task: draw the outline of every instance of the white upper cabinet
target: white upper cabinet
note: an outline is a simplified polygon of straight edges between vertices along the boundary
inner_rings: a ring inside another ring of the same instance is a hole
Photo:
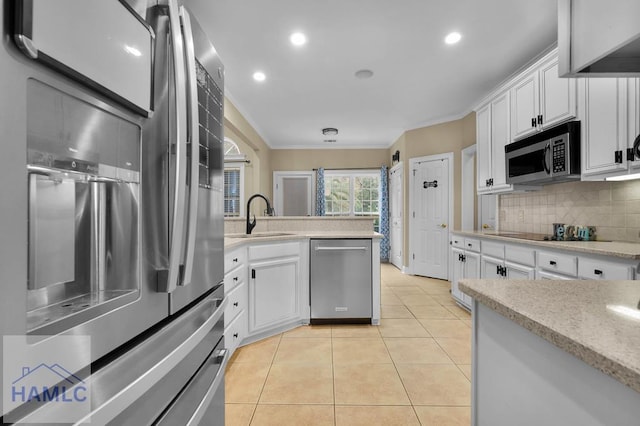
[[[619,171],[627,170],[626,153],[627,139],[626,118],[627,79],[603,78],[581,80],[581,96],[582,142],[582,176],[595,175]]]
[[[512,128],[511,137],[513,140],[527,136],[537,131],[537,121],[539,106],[538,83],[538,74],[537,71],[526,76],[521,80],[517,82],[511,90],[513,100],[511,112],[511,124]]]
[[[551,57],[547,57],[534,66],[533,70],[526,73],[514,84],[511,90],[511,140],[517,140],[572,118],[576,117],[576,79],[558,78],[558,60],[555,52]]]
[[[509,91],[505,91],[494,98],[486,105],[477,110],[476,116],[477,136],[477,193],[490,193],[510,191],[514,187],[506,184],[505,163],[505,154],[504,147],[510,141],[509,120]]]
[[[492,187],[493,191],[511,190],[513,186],[506,184],[505,147],[510,141],[509,110],[509,92],[507,91],[494,99],[491,103],[491,124],[492,162]]]
[[[628,139],[631,148],[634,148],[633,144],[637,139],[640,146],[640,79],[629,79],[628,82],[627,112],[628,120],[627,126],[628,132]],[[634,173],[637,173],[640,166],[640,157],[638,152],[634,152],[634,159],[631,164]]]
[[[582,122],[582,178],[592,180],[638,172],[640,168],[640,154],[634,148],[634,142],[640,134],[640,85],[637,79],[615,78],[593,78],[581,80],[580,95],[580,115]]]
[[[491,174],[491,103],[479,108],[476,113],[476,140],[477,148],[476,152],[477,162],[477,193],[487,192],[490,188],[489,181]]]
[[[577,117],[577,79],[559,78],[557,50],[552,50],[512,79],[504,83],[485,99],[476,110],[477,141],[477,194],[502,193],[519,190],[536,188],[506,184],[505,146],[514,141]]]

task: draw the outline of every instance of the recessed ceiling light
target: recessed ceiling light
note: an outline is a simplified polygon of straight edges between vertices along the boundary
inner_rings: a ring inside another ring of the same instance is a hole
[[[452,32],[445,37],[445,43],[449,44],[453,44],[458,43],[461,39],[462,37],[460,33],[456,32]]]
[[[355,77],[359,79],[367,79],[372,77],[374,73],[373,72],[373,71],[367,69],[363,69],[355,72]]]
[[[263,72],[259,71],[258,71],[253,74],[253,79],[256,81],[261,82],[265,80],[266,78],[266,76]]]
[[[307,40],[306,35],[300,32],[294,32],[296,33],[292,33],[290,37],[290,41],[293,45],[298,46],[302,46],[302,45],[306,44]]]

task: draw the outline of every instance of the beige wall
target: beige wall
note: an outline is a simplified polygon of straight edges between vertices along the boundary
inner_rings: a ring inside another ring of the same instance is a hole
[[[274,149],[271,154],[271,165],[273,171],[308,171],[322,167],[328,169],[333,168],[338,169],[342,168],[346,169],[351,168],[378,168],[384,165],[389,165],[391,158],[388,149]]]
[[[225,97],[224,112],[224,134],[238,144],[240,149],[246,156],[252,162],[245,167],[245,197],[247,198],[255,193],[261,193],[272,199],[272,184],[271,149],[231,102]],[[252,208],[253,213],[260,213],[264,208],[263,204],[257,205]]]
[[[474,144],[476,139],[475,118],[475,111],[461,119],[449,122],[412,130],[406,132],[389,148],[389,158],[396,150],[400,150],[400,158],[404,166],[403,174],[404,178],[403,187],[404,209],[406,213],[403,220],[404,236],[403,265],[408,265],[409,247],[409,174],[409,160],[413,158],[452,152],[454,158],[453,163],[454,223],[449,225],[453,229],[459,229],[461,224],[461,150]]]

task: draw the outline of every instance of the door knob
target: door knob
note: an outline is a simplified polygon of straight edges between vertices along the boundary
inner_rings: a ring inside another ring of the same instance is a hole
[[[446,228],[447,226],[447,225],[443,223],[444,224],[440,224],[441,229],[442,228]]]

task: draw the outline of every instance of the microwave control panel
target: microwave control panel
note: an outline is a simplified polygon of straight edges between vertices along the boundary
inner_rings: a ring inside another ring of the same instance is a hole
[[[559,140],[554,142],[552,149],[553,167],[553,174],[561,173],[566,171],[566,145],[563,140]]]

